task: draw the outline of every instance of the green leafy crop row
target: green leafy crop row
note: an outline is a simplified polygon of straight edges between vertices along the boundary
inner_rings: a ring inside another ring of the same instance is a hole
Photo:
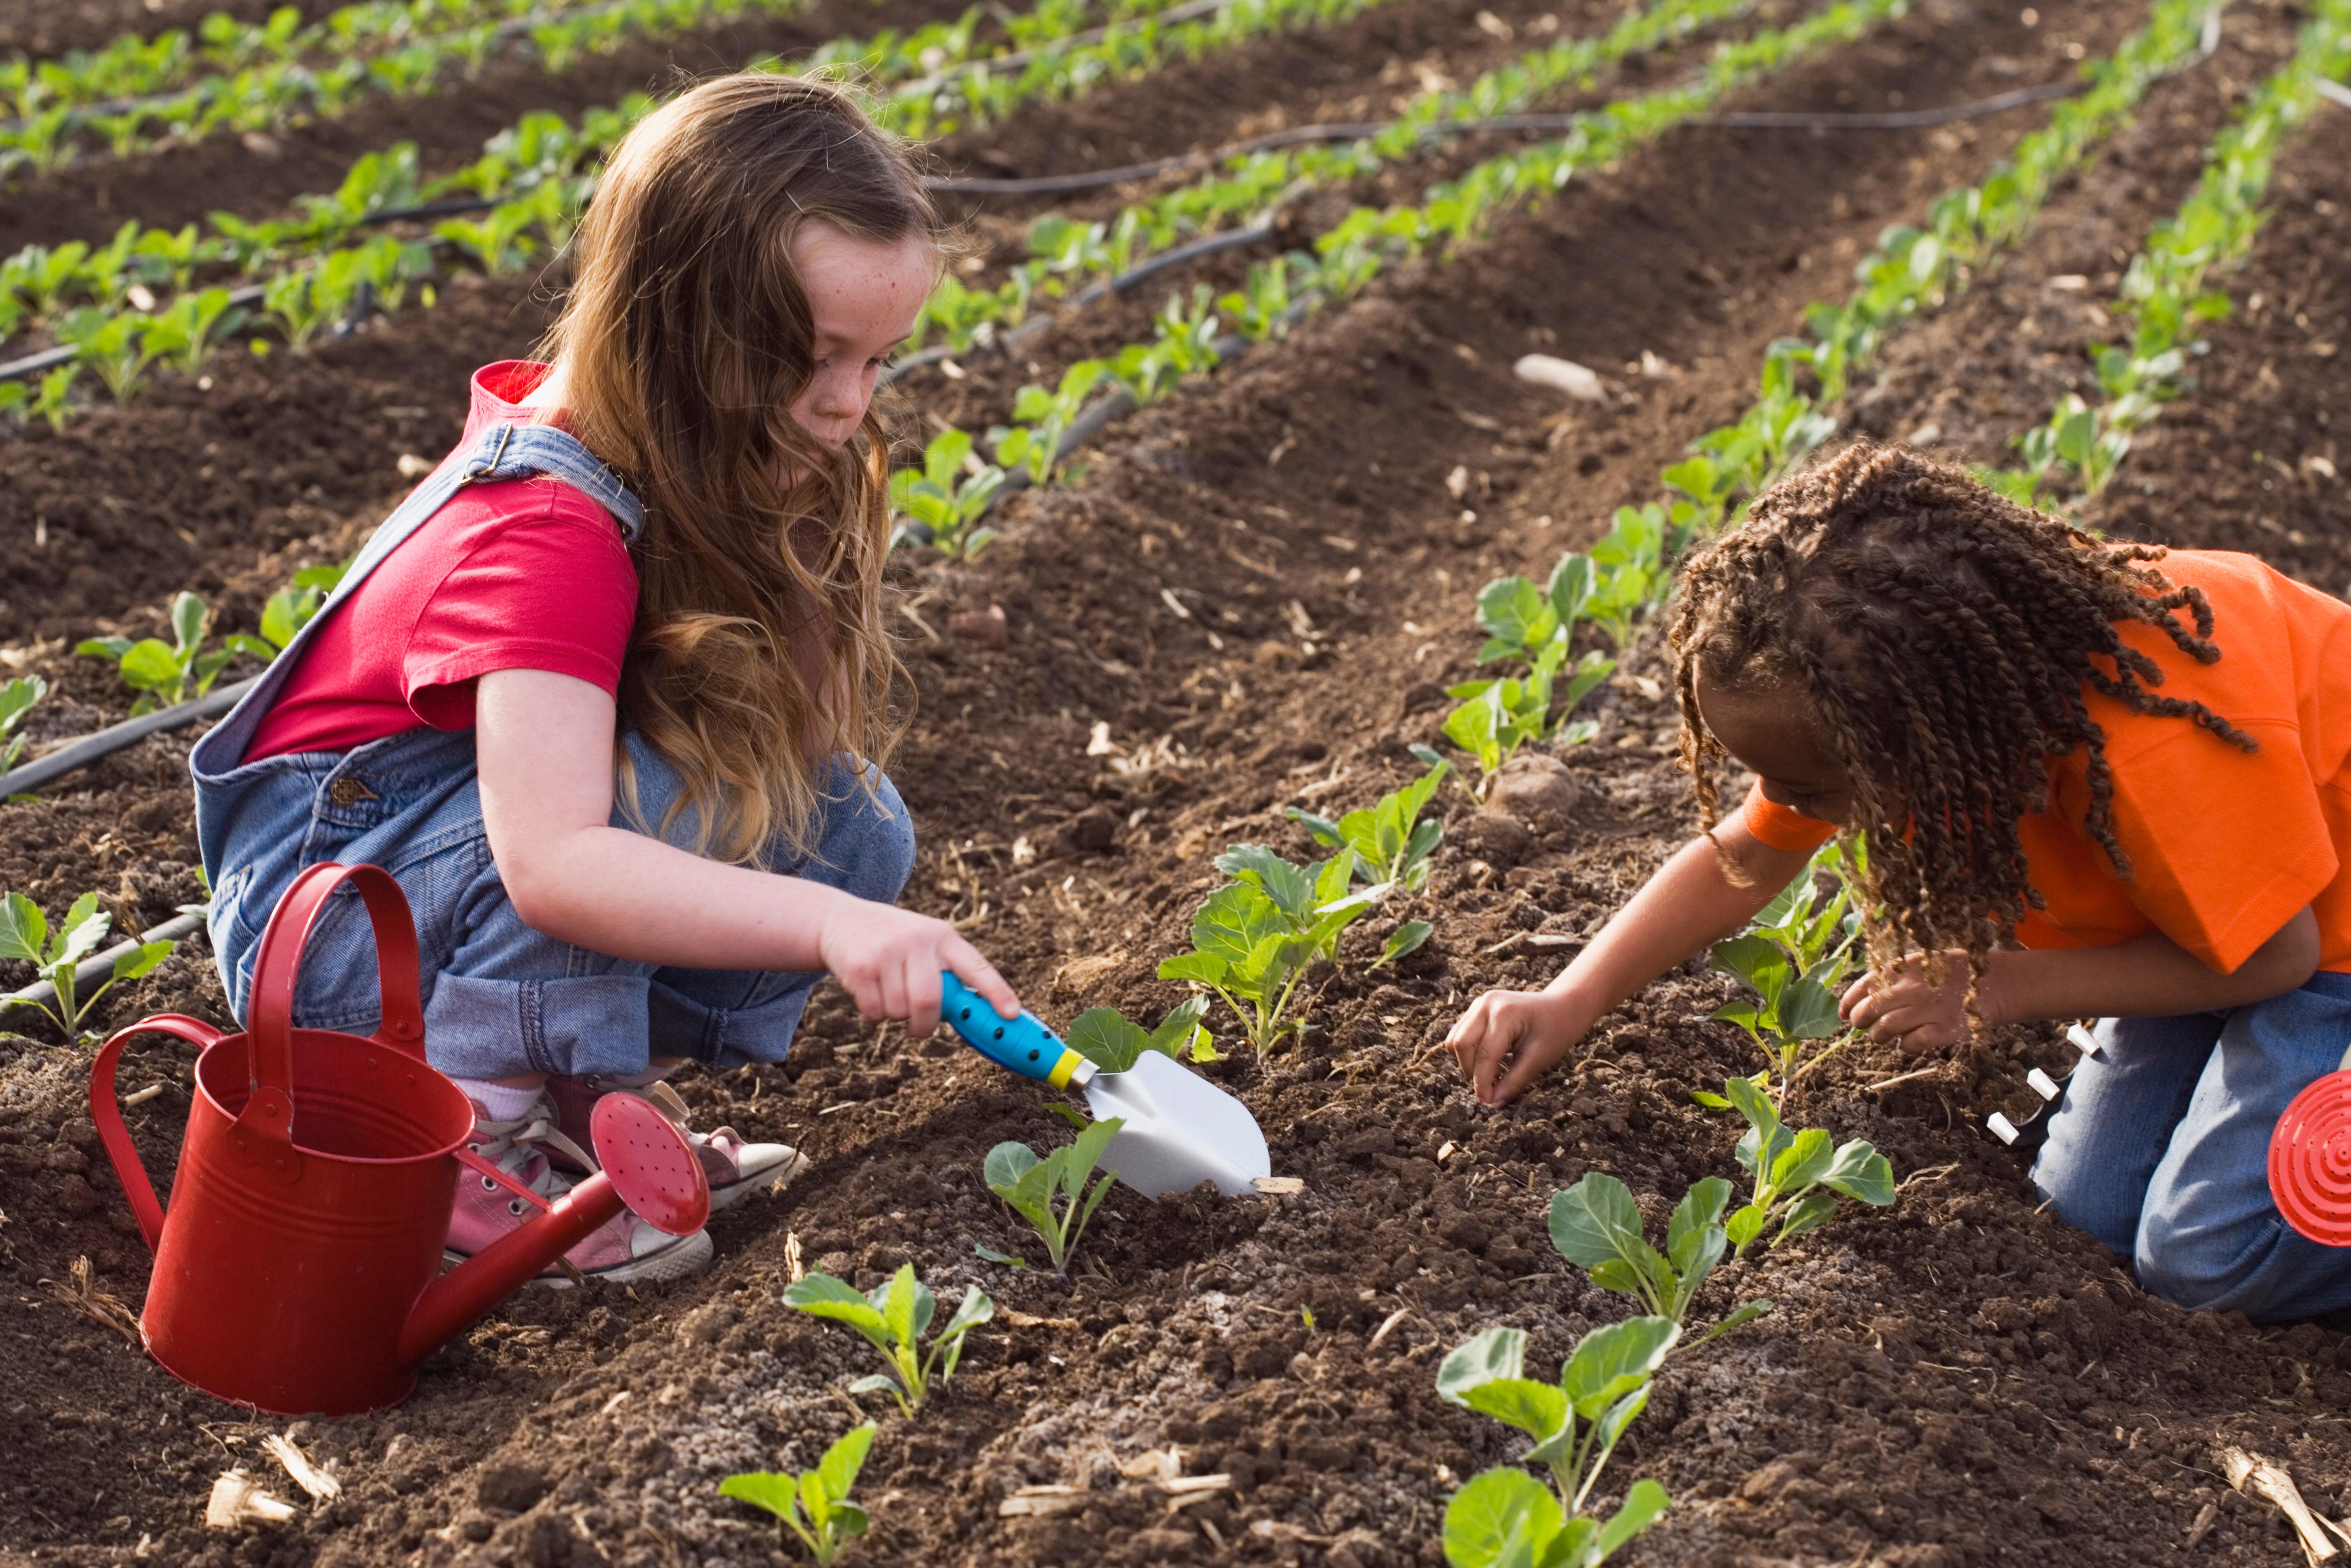
[[[257,131],[305,116],[339,114],[370,92],[413,98],[435,91],[453,71],[471,78],[501,44],[529,47],[549,70],[565,70],[588,50],[608,51],[632,37],[672,35],[736,19],[755,4],[796,10],[805,0],[601,0],[587,5],[546,0],[373,0],[342,8],[305,27],[295,7],[281,7],[262,23],[248,24],[219,12],[201,23],[195,40],[176,28],[151,38],[125,36],[99,51],[75,51],[58,59],[0,63],[0,95],[15,116],[0,128],[0,172],[20,162],[44,173],[73,159],[95,136],[113,156],[125,157],[160,143],[197,141],[221,129]]]
[[[1233,160],[1228,172],[1207,176],[1123,210],[1114,220],[1081,224],[1054,213],[1036,220],[1029,237],[1031,256],[995,289],[974,290],[949,277],[926,305],[914,340],[917,347],[934,331],[951,348],[963,350],[999,327],[1022,321],[1035,300],[1113,277],[1186,238],[1248,219],[1280,200],[1376,173],[1384,163],[1425,152],[1431,131],[1447,122],[1518,112],[1564,84],[1588,82],[1593,72],[1635,53],[1656,48],[1698,27],[1745,10],[1752,0],[1667,0],[1630,13],[1602,38],[1565,39],[1482,75],[1467,89],[1416,93],[1398,118],[1373,137],[1351,143],[1264,152]],[[1226,304],[1246,332],[1255,319],[1272,325],[1289,300],[1259,298],[1259,290],[1281,279],[1287,260],[1252,277],[1250,290]]]
[[[2091,356],[2099,402],[2069,392],[2045,423],[2017,438],[2024,464],[2018,469],[1981,476],[2026,505],[2043,504],[2042,486],[2058,482],[2085,498],[2101,493],[2129,450],[2134,432],[2152,421],[2184,382],[2190,361],[2207,347],[2191,335],[2201,322],[2226,317],[2232,309],[2226,291],[2208,286],[2213,274],[2248,254],[2267,214],[2260,205],[2284,137],[2321,103],[2320,81],[2341,81],[2351,68],[2351,3],[2323,0],[2313,7],[2293,57],[2242,103],[2206,152],[2201,179],[2174,214],[2156,225],[2129,263],[2111,313],[2127,329],[2124,340],[2097,347]]]

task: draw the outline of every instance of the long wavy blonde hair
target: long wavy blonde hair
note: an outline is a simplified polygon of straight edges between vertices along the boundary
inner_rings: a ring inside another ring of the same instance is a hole
[[[631,130],[605,167],[575,242],[576,277],[541,353],[562,369],[564,423],[644,503],[646,523],[634,549],[641,591],[619,691],[622,713],[683,777],[671,821],[690,815],[700,852],[736,862],[769,864],[771,844],[810,853],[834,754],[880,768],[903,728],[891,703],[902,673],[883,621],[889,440],[872,410],[840,448],[811,437],[789,413],[813,373],[813,316],[792,252],[800,225],[818,221],[858,240],[892,246],[917,236],[946,253],[946,231],[902,141],[875,127],[849,90],[821,79],[747,72],[701,83]],[[616,779],[625,809],[637,812],[635,782],[622,747]]]

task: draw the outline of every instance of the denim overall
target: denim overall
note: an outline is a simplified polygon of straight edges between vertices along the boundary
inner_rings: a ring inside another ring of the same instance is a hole
[[[553,939],[526,925],[507,898],[483,825],[473,731],[416,728],[342,752],[288,753],[245,764],[243,755],[311,638],[377,567],[467,484],[543,475],[579,489],[605,507],[632,544],[643,523],[641,503],[572,436],[546,425],[495,424],[424,481],[369,539],[338,589],[226,717],[191,752],[202,857],[214,890],[208,929],[232,1009],[245,1019],[259,936],[281,894],[302,867],[326,860],[381,865],[401,883],[418,925],[428,1056],[440,1071],[460,1078],[640,1073],[651,1058],[689,1058],[721,1066],[783,1058],[819,973],[691,969],[621,960]],[[913,866],[914,839],[904,804],[886,778],[869,768],[870,794],[845,757],[832,758],[813,854],[803,859],[778,843],[765,862],[773,870],[880,902],[894,902]],[[295,1010],[298,1026],[367,1033],[378,1025],[376,963],[367,915],[347,884],[321,916],[304,956]],[[675,769],[624,724],[643,822],[663,823],[681,787]],[[690,847],[695,814],[685,810],[663,836]],[[616,804],[611,825],[645,831]]]

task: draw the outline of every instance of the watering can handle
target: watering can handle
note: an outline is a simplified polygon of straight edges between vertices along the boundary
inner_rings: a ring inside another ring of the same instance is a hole
[[[152,1016],[120,1031],[107,1040],[93,1063],[89,1091],[90,1113],[104,1147],[120,1178],[146,1245],[153,1251],[161,1234],[163,1211],[123,1121],[115,1089],[117,1061],[130,1037],[146,1031],[167,1033],[204,1050],[222,1038],[220,1030],[202,1020],[183,1015],[168,1014]]]
[[[419,994],[419,957],[411,909],[395,878],[381,867],[322,862],[303,869],[281,897],[260,940],[248,1007],[253,1092],[237,1122],[237,1131],[266,1145],[291,1145],[292,1019],[302,953],[329,896],[347,880],[360,892],[371,917],[378,957],[381,1023],[374,1040],[422,1059],[424,1034]]]

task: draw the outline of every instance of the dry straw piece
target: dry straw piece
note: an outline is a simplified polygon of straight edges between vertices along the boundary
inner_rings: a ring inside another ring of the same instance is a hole
[[[287,1436],[273,1435],[264,1439],[261,1448],[280,1463],[293,1480],[319,1504],[331,1502],[341,1495],[342,1488],[340,1482],[313,1463]]]
[[[235,1530],[248,1524],[280,1523],[294,1518],[296,1511],[291,1505],[266,1491],[241,1467],[221,1475],[214,1483],[206,1506],[204,1522],[207,1529]]]
[[[2241,1493],[2261,1497],[2276,1505],[2293,1524],[2311,1568],[2342,1555],[2340,1542],[2351,1542],[2351,1534],[2341,1525],[2314,1512],[2305,1503],[2289,1472],[2274,1462],[2234,1446],[2225,1446],[2215,1454],[2231,1486]]]

